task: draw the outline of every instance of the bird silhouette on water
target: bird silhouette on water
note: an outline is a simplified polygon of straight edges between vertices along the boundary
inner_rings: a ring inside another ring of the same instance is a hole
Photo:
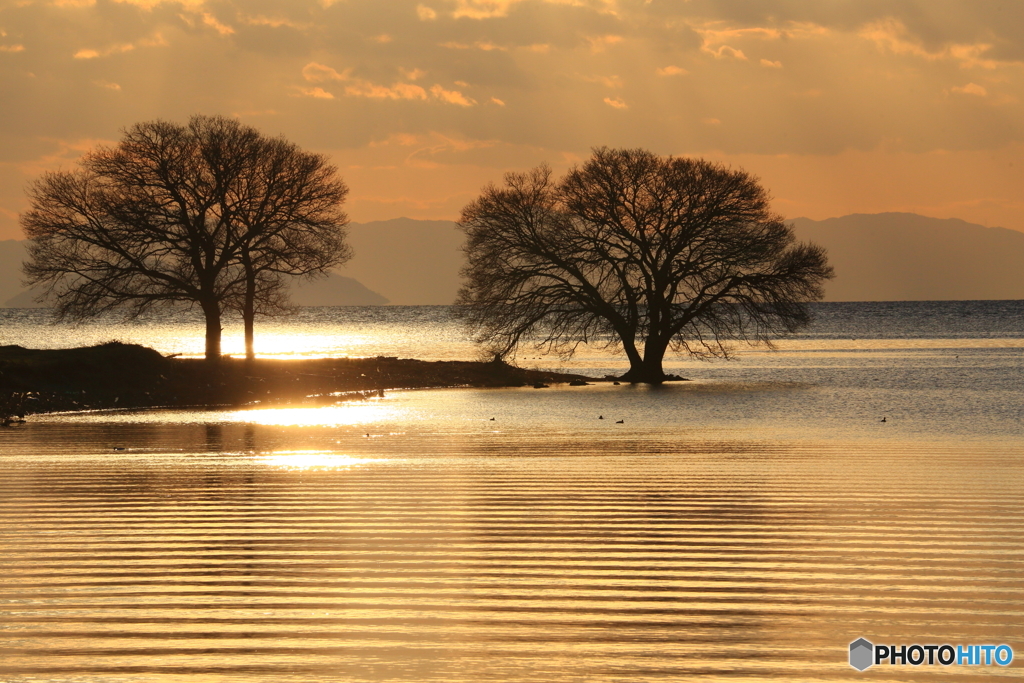
[[[618,420],[620,421],[616,421],[616,424],[624,424],[624,420]]]

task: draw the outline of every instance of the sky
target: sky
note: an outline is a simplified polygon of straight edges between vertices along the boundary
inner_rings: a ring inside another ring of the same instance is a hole
[[[223,114],[331,157],[350,187],[347,212],[358,223],[400,217],[454,220],[487,182],[500,182],[503,174],[547,163],[558,173],[586,159],[593,147],[644,147],[659,154],[703,157],[744,169],[762,179],[782,216],[818,218],[899,210],[1024,231],[1024,1],[1003,0],[0,0],[0,239],[21,239],[17,215],[26,209],[25,187],[44,170],[71,169],[84,151],[117,141],[122,130],[138,122],[162,119],[184,122],[193,114]]]

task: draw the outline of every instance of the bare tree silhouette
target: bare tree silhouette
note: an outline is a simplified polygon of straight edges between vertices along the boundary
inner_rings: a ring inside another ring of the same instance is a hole
[[[599,148],[587,162],[556,182],[547,166],[506,175],[504,187],[489,186],[463,210],[459,226],[467,233],[465,283],[456,301],[478,340],[503,357],[524,342],[569,355],[582,343],[622,347],[630,363],[625,381],[652,383],[664,382],[663,359],[669,349],[698,357],[727,357],[730,341],[770,344],[775,335],[796,330],[810,320],[805,302],[822,298],[822,283],[833,275],[822,247],[795,243],[791,229],[770,210],[768,193],[752,175],[702,160],[657,156],[647,151]]]
[[[348,190],[324,156],[307,153],[282,139],[268,138],[255,129],[224,117],[194,116],[185,126],[163,121],[139,123],[128,129],[115,147],[100,147],[84,155],[80,170],[46,173],[29,188],[31,207],[20,219],[30,242],[25,270],[27,285],[43,285],[45,294],[54,298],[57,318],[80,319],[117,308],[135,317],[157,304],[177,303],[201,308],[206,322],[206,357],[217,360],[221,352],[221,319],[224,308],[241,310],[246,321],[247,353],[252,354],[252,322],[257,311],[267,313],[286,307],[282,278],[287,275],[314,276],[350,257],[345,241],[346,216],[340,209]]]

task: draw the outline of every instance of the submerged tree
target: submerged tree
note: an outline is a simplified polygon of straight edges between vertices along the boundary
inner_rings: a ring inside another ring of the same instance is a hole
[[[313,275],[342,262],[350,256],[344,242],[347,219],[340,207],[348,190],[323,156],[306,153],[283,140],[268,138],[255,129],[223,117],[195,116],[184,126],[162,121],[140,123],[128,129],[117,146],[99,148],[83,156],[80,170],[45,174],[28,190],[32,208],[20,218],[30,242],[25,271],[28,285],[41,285],[54,300],[57,318],[79,319],[118,308],[134,317],[159,304],[171,302],[200,307],[206,319],[206,358],[218,359],[221,347],[221,318],[225,306],[245,311],[251,353],[251,320],[255,310],[268,311],[285,303],[281,278],[285,275]]]
[[[728,356],[730,340],[769,344],[775,335],[796,330],[810,320],[806,302],[822,298],[822,283],[833,275],[823,247],[796,243],[791,229],[769,209],[769,195],[752,175],[702,160],[658,156],[643,150],[600,149],[583,165],[556,182],[547,167],[506,175],[504,187],[486,186],[480,197],[464,208],[459,225],[467,233],[465,280],[457,301],[478,340],[504,356],[525,342],[570,355],[580,343],[621,346],[631,364],[626,381],[653,383],[664,382],[663,359],[668,350],[700,357]]]

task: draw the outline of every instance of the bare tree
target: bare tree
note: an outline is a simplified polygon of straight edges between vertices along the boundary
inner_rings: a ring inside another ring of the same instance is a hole
[[[115,147],[101,147],[83,156],[80,170],[45,174],[28,189],[32,208],[20,218],[31,244],[25,270],[28,285],[44,285],[46,294],[55,298],[57,318],[79,319],[117,308],[135,317],[157,304],[176,303],[200,307],[206,320],[206,357],[217,360],[221,351],[221,316],[225,307],[269,310],[284,304],[281,276],[314,274],[349,258],[344,242],[346,218],[340,207],[348,190],[322,156],[307,154],[282,140],[267,138],[255,129],[223,117],[194,116],[186,126],[160,121],[135,124]]]
[[[467,233],[465,280],[457,302],[479,341],[504,356],[524,342],[569,355],[582,343],[622,347],[630,363],[626,381],[653,383],[664,382],[663,359],[668,350],[699,357],[727,357],[731,340],[770,344],[773,336],[798,329],[810,320],[805,302],[822,298],[822,282],[833,276],[823,248],[810,244],[795,244],[792,230],[770,210],[770,196],[752,175],[702,160],[657,156],[647,151],[600,149],[583,165],[556,182],[547,167],[506,175],[504,187],[487,186],[479,197],[464,208],[459,226]]]
[[[336,168],[328,163],[326,157],[302,152],[297,146],[282,139],[266,140],[254,165],[255,172],[247,186],[247,196],[235,207],[236,222],[243,228],[238,255],[245,275],[245,289],[239,308],[243,315],[247,358],[254,358],[254,321],[256,313],[265,313],[288,308],[282,276],[315,276],[350,259],[351,251],[345,242],[347,217],[339,210],[348,190],[336,176]]]

